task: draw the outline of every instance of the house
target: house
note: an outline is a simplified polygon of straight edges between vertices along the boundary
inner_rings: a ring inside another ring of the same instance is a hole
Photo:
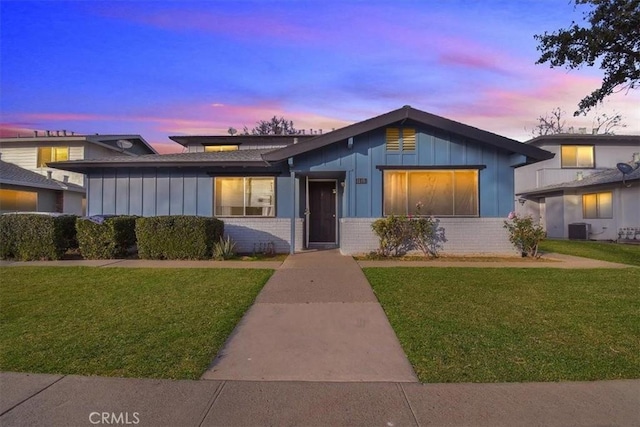
[[[75,206],[81,208],[85,192],[83,187],[73,183],[60,181],[20,167],[14,164],[0,160],[0,213],[15,212],[65,212],[64,207],[71,207]]]
[[[48,162],[77,160],[107,157],[129,157],[144,154],[158,154],[140,135],[79,135],[48,131],[41,135],[36,131],[32,136],[24,137],[0,138],[0,212],[30,211],[66,213],[80,215],[84,215],[86,202],[84,185],[85,179],[83,174],[49,167]]]
[[[545,227],[548,238],[577,238],[599,240],[617,240],[635,236],[637,232],[640,241],[640,173],[638,169],[625,176],[617,167],[617,163],[627,163],[633,168],[640,159],[640,135],[602,135],[562,134],[544,136],[531,140],[528,144],[554,153],[556,157],[516,169],[515,175],[516,195],[519,202],[515,205],[518,213],[531,216],[539,221]]]
[[[385,215],[415,214],[416,203],[422,202],[422,214],[438,216],[446,234],[445,253],[514,253],[502,224],[514,205],[514,167],[551,158],[551,154],[539,148],[406,106],[381,115],[322,135],[236,136],[176,136],[170,138],[188,148],[187,153],[55,162],[55,168],[87,174],[88,214],[124,214],[148,216],[182,214],[220,217],[225,223],[225,232],[236,241],[238,251],[249,252],[271,244],[278,253],[313,247],[339,247],[344,254],[368,252],[377,248],[378,242],[370,223]]]

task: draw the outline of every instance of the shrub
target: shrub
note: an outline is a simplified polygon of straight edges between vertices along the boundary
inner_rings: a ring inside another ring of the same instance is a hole
[[[510,242],[525,256],[538,257],[538,248],[539,244],[545,237],[545,232],[542,226],[534,223],[533,219],[529,216],[521,217],[514,213],[516,212],[511,212],[508,217],[508,221],[504,221],[504,228],[508,229]]]
[[[87,259],[106,259],[117,258],[126,256],[129,249],[136,244],[135,224],[137,216],[115,216],[113,217],[102,217],[80,218],[76,220],[77,237],[80,251],[83,257]]]
[[[189,216],[158,216],[158,217],[137,218],[135,226],[139,258],[152,259],[210,259],[212,255],[213,244],[222,238],[224,223],[216,218]]]
[[[438,257],[441,248],[446,241],[444,228],[439,226],[440,220],[429,217],[419,217],[417,218],[409,219],[410,231],[410,235],[412,242],[412,246],[422,251],[425,256],[432,257]]]
[[[371,226],[374,232],[379,238],[379,253],[386,257],[392,255],[398,256],[407,251],[410,238],[410,231],[407,222],[406,216],[399,216],[389,215],[391,216],[374,221]]]
[[[69,248],[73,247],[76,241],[75,226],[74,227],[76,217],[72,215],[64,215],[56,216],[33,214],[12,214],[0,216],[0,237],[2,241],[0,245],[0,259],[15,258],[23,261],[38,260],[59,260]]]
[[[226,260],[234,257],[236,253],[235,250],[235,241],[234,243],[228,235],[226,239],[221,238],[218,242],[214,243],[213,251],[213,255],[214,259],[219,260]]]
[[[407,251],[414,249],[418,249],[422,251],[425,256],[436,257],[444,242],[446,241],[444,228],[439,226],[439,220],[428,217],[411,217],[390,215],[388,217],[376,220],[372,224],[372,228],[374,232],[379,238],[379,245],[378,254],[383,257],[404,255]]]

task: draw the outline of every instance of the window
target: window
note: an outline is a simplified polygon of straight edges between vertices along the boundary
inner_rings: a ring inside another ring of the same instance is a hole
[[[215,177],[215,203],[214,216],[275,216],[275,178],[271,177],[228,177],[230,178]]]
[[[12,190],[8,189],[0,189],[0,212],[32,212],[37,211],[37,192]]]
[[[416,131],[412,128],[386,128],[386,147],[387,151],[415,151],[416,147]]]
[[[419,212],[422,215],[451,216],[478,216],[479,212],[478,201],[478,170],[461,169],[459,170],[419,170],[413,171],[391,170],[384,171],[384,215],[405,215],[418,213],[416,206],[421,205]]]
[[[611,218],[613,217],[612,206],[612,192],[603,192],[601,193],[584,194],[582,197],[583,209],[583,219],[594,219]]]
[[[239,149],[239,145],[215,145],[213,146],[205,146],[204,149],[205,152],[214,152],[231,151],[235,151]]]
[[[561,146],[561,164],[563,168],[594,168],[594,146],[582,146],[574,145],[572,146]]]
[[[65,161],[69,159],[69,147],[38,147],[37,160],[37,167],[46,167],[46,163],[51,162],[61,161]]]

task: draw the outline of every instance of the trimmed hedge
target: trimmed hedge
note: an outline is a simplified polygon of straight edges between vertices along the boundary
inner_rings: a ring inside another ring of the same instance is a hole
[[[136,233],[139,257],[145,259],[210,259],[212,255],[212,250],[214,243],[219,241],[223,236],[224,226],[223,222],[215,218],[191,216],[160,216],[156,217],[137,218],[136,223]]]
[[[125,257],[129,249],[136,244],[135,227],[137,216],[116,216],[103,219],[101,218],[78,218],[75,224],[77,231],[77,236],[80,252],[85,259],[108,259]]]
[[[14,258],[22,261],[41,260],[59,260],[67,250],[74,247],[77,243],[75,228],[76,216],[70,215],[55,216],[32,214],[11,214],[0,216],[0,259]]]

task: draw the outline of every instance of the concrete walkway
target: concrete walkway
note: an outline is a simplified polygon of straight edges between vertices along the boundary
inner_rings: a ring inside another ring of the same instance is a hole
[[[353,258],[340,255],[338,250],[304,252],[288,258],[269,280],[224,347],[202,378],[218,380],[328,381],[417,382],[417,378],[366,278]]]
[[[295,425],[314,426],[485,426],[637,426],[640,421],[640,380],[552,383],[450,384],[302,382],[207,381],[185,381],[0,373],[0,426],[83,426],[117,424],[112,417],[120,417],[120,425],[157,426],[269,426]],[[100,422],[105,413],[110,423]]]

